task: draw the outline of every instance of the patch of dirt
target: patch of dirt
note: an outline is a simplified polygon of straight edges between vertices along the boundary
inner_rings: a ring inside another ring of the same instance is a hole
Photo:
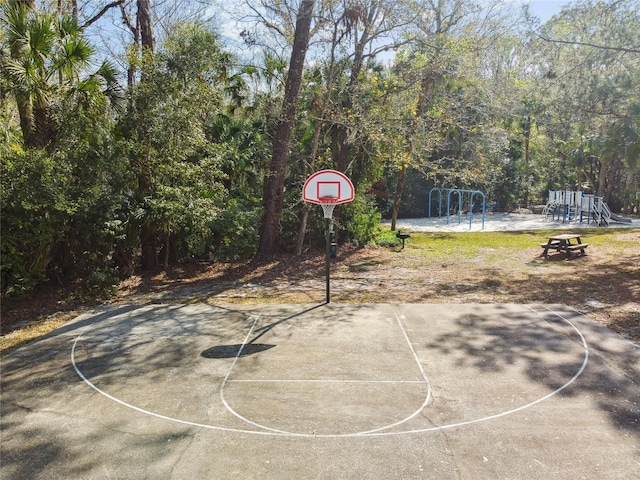
[[[561,254],[550,255],[548,259],[543,258],[538,244],[526,249],[483,249],[473,258],[453,257],[443,259],[425,255],[424,250],[407,244],[406,248],[358,248],[343,246],[331,266],[331,298],[333,302],[356,303],[537,303],[568,305],[633,341],[640,342],[640,233],[634,231],[620,234],[617,239],[629,244],[622,252],[619,245],[590,247],[586,255],[567,259]],[[325,267],[324,252],[318,251],[299,256],[280,255],[266,262],[186,263],[154,275],[134,276],[121,283],[116,294],[106,303],[113,304],[183,303],[322,303],[325,299]],[[93,305],[79,305],[68,299],[69,291],[44,289],[32,299],[3,313],[2,334],[40,319],[81,312]]]

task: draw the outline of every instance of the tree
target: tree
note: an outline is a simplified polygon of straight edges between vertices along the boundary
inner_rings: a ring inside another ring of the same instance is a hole
[[[155,40],[153,34],[153,25],[151,19],[150,0],[137,0],[137,19],[136,26],[140,35],[140,45],[143,58],[151,58],[154,52]],[[142,222],[140,234],[142,257],[142,268],[146,270],[150,270],[156,267],[157,263],[156,238],[156,233],[154,225],[149,216]],[[147,197],[153,194],[151,159],[151,151],[148,149],[141,151],[135,161],[138,168],[138,186],[142,195]],[[138,97],[139,101],[135,107],[138,111],[144,111],[147,107],[146,103],[147,97],[143,95]],[[147,126],[142,125],[143,129]]]
[[[335,98],[336,106],[335,118],[331,128],[333,162],[336,169],[340,171],[346,171],[349,158],[358,135],[361,130],[357,117],[352,111],[357,105],[358,87],[364,71],[382,52],[398,50],[401,46],[413,42],[413,35],[407,32],[403,39],[398,34],[404,29],[408,30],[417,15],[408,4],[401,1],[383,1],[365,3],[355,2],[347,2],[337,21],[342,24],[343,30],[341,41],[345,43],[348,52],[345,65],[347,65],[346,78],[339,98]],[[352,179],[357,189],[360,177],[359,168],[352,171]]]
[[[64,100],[66,94],[78,84],[80,73],[88,67],[92,49],[82,35],[82,31],[72,17],[34,10],[22,4],[3,6],[1,21],[5,32],[7,49],[2,58],[2,75],[14,97],[17,106],[25,147],[46,147],[56,136],[59,128],[54,113],[57,105]]]
[[[143,257],[143,268],[165,267],[197,250],[201,253],[207,250],[205,238],[212,244],[211,227],[223,213],[227,194],[225,184],[234,168],[226,164],[235,152],[241,160],[242,152],[227,151],[230,134],[224,132],[219,122],[228,121],[227,128],[232,129],[234,101],[240,98],[241,81],[229,70],[233,58],[222,49],[216,33],[198,24],[179,24],[174,26],[174,33],[161,43],[153,55],[146,55],[139,64],[141,79],[132,92],[133,107],[122,120],[121,129],[125,133],[123,144],[137,168],[139,209],[133,216],[142,226],[140,239]]]
[[[577,47],[588,47],[599,50],[605,50],[623,53],[640,54],[640,48],[627,37],[615,38],[616,32],[610,38],[604,37],[588,39],[590,38],[570,35],[565,37],[562,32],[549,32],[548,30],[539,28],[539,20],[533,16],[529,10],[529,5],[524,5],[524,12],[525,18],[530,27],[532,34],[544,42]],[[639,0],[618,0],[609,4],[605,2],[588,0],[566,7],[560,16],[572,11],[587,11],[592,10],[604,15],[599,18],[604,19],[612,13],[617,14],[622,11],[624,15],[631,12],[631,18],[627,17],[628,25],[634,25],[633,13],[637,13],[640,8]]]
[[[14,291],[29,287],[53,274],[60,280],[109,269],[115,231],[105,225],[114,219],[122,171],[117,160],[110,156],[112,127],[120,93],[113,67],[105,61],[93,74],[85,75],[94,49],[86,40],[72,17],[49,11],[41,11],[15,4],[2,10],[2,70],[1,85],[8,109],[19,112],[20,135],[12,136],[14,128],[9,114],[7,135],[2,137],[2,214],[2,291]]]
[[[295,32],[289,68],[286,81],[281,116],[275,136],[270,168],[266,179],[263,199],[264,203],[264,212],[261,222],[258,256],[268,257],[275,253],[280,226],[280,221],[283,205],[283,189],[292,130],[297,106],[297,102],[300,89],[305,58],[309,43],[309,37],[313,11],[315,0],[302,0],[297,16]]]
[[[482,128],[491,121],[478,60],[493,43],[500,29],[490,3],[486,5],[488,11],[482,12],[476,3],[462,0],[442,1],[425,0],[422,4],[425,14],[416,19],[417,34],[414,42],[400,51],[393,69],[396,93],[391,96],[395,114],[390,115],[398,125],[391,125],[392,138],[398,138],[398,150],[390,163],[398,172],[394,195],[391,223],[394,230],[409,167],[418,169],[427,176],[464,187],[461,183],[468,183],[469,172],[474,172],[476,181],[481,181],[478,165],[487,160],[482,148],[493,142],[492,128]]]
[[[639,41],[637,25],[639,21],[637,0],[623,0],[611,3],[585,1],[565,9],[541,28],[537,35],[539,48],[544,54],[542,66],[552,106],[551,111],[556,122],[563,118],[565,125],[556,124],[554,129],[568,132],[566,142],[575,145],[584,144],[584,138],[589,140],[589,158],[597,162],[595,179],[592,188],[614,208],[620,208],[623,202],[620,196],[628,188],[620,188],[624,178],[635,178],[624,173],[636,169],[635,162],[629,162],[624,152],[633,151],[633,135],[628,134],[637,128],[637,116],[633,113],[637,104],[638,73],[640,69],[640,57],[634,50]]]

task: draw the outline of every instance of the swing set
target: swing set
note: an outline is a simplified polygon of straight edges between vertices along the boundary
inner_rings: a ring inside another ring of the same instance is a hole
[[[434,191],[438,197],[437,210],[439,219],[443,217],[443,201],[446,196],[446,223],[450,225],[450,219],[452,211],[457,215],[458,224],[462,223],[462,219],[465,208],[468,208],[469,216],[469,229],[472,228],[473,219],[474,203],[477,197],[481,199],[482,223],[482,229],[484,229],[486,206],[486,199],[483,192],[476,190],[453,189],[439,188],[431,188],[429,195],[429,199],[428,218],[431,218],[432,203]]]

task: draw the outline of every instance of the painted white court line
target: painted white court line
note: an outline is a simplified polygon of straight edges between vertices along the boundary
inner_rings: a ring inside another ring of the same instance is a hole
[[[318,379],[266,379],[262,380],[258,379],[231,379],[226,383],[307,383],[314,384],[312,383],[323,384],[425,384],[424,380],[352,380],[344,379],[346,380]]]
[[[632,346],[640,349],[640,343],[637,343],[630,339],[624,337],[620,335],[620,338],[627,342]],[[578,310],[575,308],[568,306],[569,309],[575,312],[581,316],[586,316],[587,314]]]
[[[256,325],[260,318],[259,314],[255,319],[234,359],[234,360],[221,384],[219,393],[221,401],[228,411],[239,419],[252,426],[263,429],[268,432],[285,435],[289,435],[293,433],[291,432],[273,428],[260,424],[249,419],[240,414],[232,407],[229,404],[226,400],[224,392],[225,391],[225,387],[240,357],[245,346],[249,340]]]
[[[400,315],[397,311],[396,307],[393,307],[393,311],[398,325],[409,348],[427,387],[427,394],[422,404],[410,415],[398,421],[391,424],[374,429],[368,430],[360,433],[360,435],[368,435],[381,432],[396,427],[405,423],[421,413],[426,408],[432,397],[432,389],[430,381],[414,348],[402,323],[401,318],[404,319],[404,315]]]
[[[559,318],[572,327],[573,330],[579,335],[584,351],[583,361],[580,367],[570,380],[563,385],[549,393],[533,401],[515,408],[506,411],[476,419],[420,429],[414,429],[402,432],[386,432],[387,435],[403,433],[424,433],[449,429],[487,421],[503,417],[529,408],[554,396],[572,384],[583,372],[588,362],[588,346],[586,340],[582,334],[574,324],[557,312],[545,307],[551,313]],[[522,305],[535,315],[544,320],[544,317],[527,305]]]
[[[556,311],[544,306],[547,311],[560,319],[572,328],[580,338],[584,354],[582,363],[575,374],[563,385],[549,393],[535,400],[521,406],[491,415],[469,420],[430,427],[406,430],[386,431],[390,426],[364,432],[328,434],[312,434],[289,432],[272,429],[268,430],[255,430],[234,428],[189,421],[164,415],[145,409],[136,406],[119,399],[101,389],[91,382],[83,373],[78,366],[75,357],[76,348],[81,339],[93,324],[87,325],[76,338],[71,349],[71,360],[73,368],[82,380],[90,387],[97,392],[120,405],[140,413],[164,420],[184,425],[213,430],[244,434],[283,436],[299,438],[342,438],[372,436],[384,436],[427,433],[450,429],[487,421],[503,417],[524,410],[540,403],[554,396],[574,383],[584,370],[588,362],[588,346],[586,340],[580,331],[573,323]],[[522,306],[544,321],[543,315],[526,305]],[[257,318],[247,335],[244,345],[256,324]],[[407,340],[409,340],[404,327],[400,324]],[[419,361],[411,345],[416,361]],[[426,372],[423,377],[428,381]],[[240,350],[234,362],[239,358]],[[397,319],[399,323],[400,319],[396,313]],[[398,424],[406,422],[401,420]],[[231,369],[226,376],[231,374]],[[257,424],[261,428],[266,428]]]
[[[82,380],[95,391],[120,405],[133,410],[159,419],[189,426],[218,430],[237,433],[266,434],[270,432],[262,432],[250,430],[246,430],[216,426],[183,420],[161,414],[145,409],[136,406],[121,400],[116,397],[111,395],[98,387],[94,384],[85,376],[76,363],[75,354],[78,342],[82,338],[84,334],[93,324],[88,324],[81,332],[75,340],[72,346],[71,353],[71,360],[73,368]]]
[[[384,425],[377,428],[363,431],[343,433],[334,435],[365,435],[393,428],[402,424],[410,420],[422,412],[429,402],[431,398],[431,385],[428,378],[401,322],[400,317],[394,307],[394,314],[399,327],[424,380],[417,383],[426,385],[427,389],[426,397],[420,406],[408,416],[393,423]],[[253,421],[238,413],[226,400],[224,396],[224,389],[239,358],[244,347],[244,342],[237,355],[231,367],[221,385],[220,394],[223,403],[229,412],[238,418],[253,426],[272,432],[282,434],[288,434],[298,433],[273,428]],[[332,380],[326,381],[322,380],[320,381],[310,381],[314,383],[332,383],[336,384],[349,383],[353,383],[354,381],[349,381]],[[389,383],[400,383],[402,382],[379,381],[367,381],[366,383],[376,384]],[[246,344],[258,320],[256,319],[245,339]],[[321,434],[315,434],[316,437],[325,436]],[[361,381],[355,381],[358,383],[365,383]],[[256,383],[260,380],[252,380]],[[277,380],[271,380],[271,382],[277,382]],[[310,383],[307,379],[304,383]]]

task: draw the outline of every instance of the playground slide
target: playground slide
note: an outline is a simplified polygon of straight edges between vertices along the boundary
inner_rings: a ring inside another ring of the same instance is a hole
[[[610,217],[611,221],[617,222],[620,223],[632,223],[632,220],[618,215],[613,213],[611,213]]]

